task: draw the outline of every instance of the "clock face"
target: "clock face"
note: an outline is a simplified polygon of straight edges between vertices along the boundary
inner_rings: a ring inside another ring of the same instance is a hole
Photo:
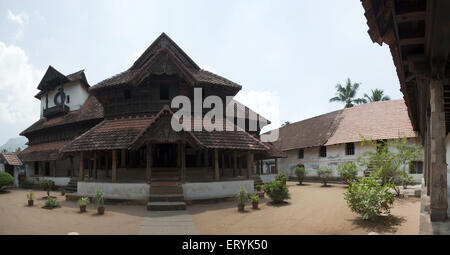
[[[59,92],[55,95],[54,100],[55,105],[61,105],[63,104],[65,99],[65,96],[64,92]]]

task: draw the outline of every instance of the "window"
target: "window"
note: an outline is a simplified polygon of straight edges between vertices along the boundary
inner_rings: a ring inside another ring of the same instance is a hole
[[[66,103],[69,104],[70,102],[70,95],[67,95],[66,98]]]
[[[50,163],[49,162],[45,162],[45,172],[44,176],[50,176]]]
[[[319,156],[322,157],[326,157],[327,155],[326,146],[320,146],[319,151]]]
[[[304,149],[302,148],[300,149],[299,149],[298,153],[298,157],[299,159],[303,159],[304,157]]]
[[[131,91],[129,89],[125,89],[124,92],[124,98],[126,99],[130,99],[131,97]]]
[[[346,145],[345,149],[346,155],[354,155],[355,153],[355,148],[354,143],[346,143]]]
[[[36,161],[34,163],[34,175],[39,175],[39,163],[40,162]]]
[[[409,167],[409,173],[412,174],[423,174],[423,162],[421,161],[411,161]]]
[[[164,84],[161,84],[160,87],[160,100],[167,100],[171,99],[169,97],[169,89],[168,85]]]

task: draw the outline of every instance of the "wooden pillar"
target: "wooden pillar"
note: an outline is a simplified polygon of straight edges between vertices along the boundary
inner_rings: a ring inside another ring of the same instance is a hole
[[[127,150],[123,149],[121,151],[121,168],[126,168],[126,151]]]
[[[236,151],[233,151],[233,177],[237,176],[236,175],[237,165],[237,160],[236,153],[237,155]]]
[[[196,167],[201,167],[202,163],[201,165],[201,150],[197,150],[196,153]]]
[[[185,158],[186,160],[185,149],[185,144],[180,144],[181,154],[181,172],[182,176],[181,176],[183,181],[185,181],[186,177],[186,162]]]
[[[445,136],[446,136],[445,129],[445,114],[444,109],[443,86],[442,80],[431,80],[430,85],[430,104],[431,112],[430,117],[431,123],[431,172],[430,179],[431,183],[430,204],[430,215],[431,221],[443,221],[447,219],[447,170],[446,159]]]
[[[224,150],[222,150],[220,151],[221,157],[221,163],[222,163],[221,168],[222,172],[221,170],[221,176],[225,175],[224,174],[225,168],[225,161],[224,154]]]
[[[275,173],[278,174],[278,160],[279,159],[275,158]]]
[[[117,150],[112,150],[112,182],[116,182],[117,180]]]
[[[253,153],[252,151],[248,151],[247,154],[247,168],[248,178],[250,179],[252,178],[253,166]]]
[[[214,166],[215,180],[219,180],[220,179],[219,170],[219,159],[218,161],[219,155],[218,150],[216,147],[214,150]]]
[[[260,176],[263,172],[264,162],[262,159],[260,162],[260,167],[259,174]]]
[[[258,160],[256,162],[256,174],[259,174],[260,168],[260,162],[262,161]]]
[[[147,143],[146,145],[147,147],[146,151],[147,153],[146,157],[147,161],[146,166],[146,174],[147,180],[150,184],[151,179],[151,175],[152,161],[153,160],[152,155],[152,145],[151,143]]]
[[[79,180],[82,181],[84,180],[84,156],[82,151],[80,152],[79,165]]]
[[[94,150],[94,157],[93,164],[94,178],[96,181],[98,177],[97,170],[97,154]]]
[[[56,177],[56,160],[53,160],[52,163],[52,176],[55,177]]]
[[[204,167],[207,168],[209,167],[209,151],[210,150],[206,149],[204,151]]]

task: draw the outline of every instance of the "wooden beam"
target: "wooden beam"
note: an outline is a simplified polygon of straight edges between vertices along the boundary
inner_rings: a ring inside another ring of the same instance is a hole
[[[126,151],[127,150],[123,149],[121,151],[121,168],[126,168]]]
[[[253,166],[253,153],[252,151],[248,151],[247,154],[247,170],[248,178],[250,179],[252,178]]]
[[[147,151],[146,158],[146,177],[149,184],[151,181],[151,171],[153,160],[152,155],[152,145],[151,143],[147,143],[146,146],[147,146],[146,153]]]
[[[52,163],[52,176],[55,177],[56,177],[56,160],[53,160]]]
[[[275,173],[278,174],[278,160],[279,159],[275,158]]]
[[[117,150],[112,150],[112,182],[116,182],[117,180]]]
[[[93,171],[94,178],[96,181],[98,177],[97,168],[97,152],[94,151],[93,167]]]
[[[214,164],[215,176],[215,180],[219,180],[220,179],[219,170],[219,163],[218,159],[219,155],[218,150],[217,148],[214,148]]]
[[[82,181],[84,180],[84,156],[82,151],[80,152],[79,165],[79,180]]]
[[[209,166],[209,151],[210,150],[206,149],[204,151],[204,165],[207,169]]]
[[[237,155],[236,151],[233,151],[233,177],[237,176],[236,175],[237,165],[237,157],[236,153]]]
[[[402,46],[411,45],[420,44],[424,44],[425,42],[425,38],[423,37],[419,37],[415,38],[411,38],[401,39],[399,41],[399,45]]]
[[[425,20],[426,14],[426,12],[424,11],[419,11],[417,12],[412,12],[408,13],[400,14],[395,15],[395,19],[397,23],[401,23],[414,21]]]

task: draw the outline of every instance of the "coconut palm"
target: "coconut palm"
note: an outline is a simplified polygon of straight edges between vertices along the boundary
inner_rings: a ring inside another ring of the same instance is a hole
[[[364,94],[364,97],[368,99],[366,100],[371,103],[371,102],[382,101],[386,101],[390,100],[390,97],[386,95],[384,95],[384,91],[380,89],[374,89],[376,90],[371,90],[372,94],[370,97],[368,94]]]
[[[330,99],[329,101],[332,102],[341,102],[345,103],[345,108],[351,107],[355,105],[356,104],[362,104],[366,102],[365,99],[361,98],[355,98],[355,96],[360,85],[360,83],[352,83],[350,79],[351,78],[347,78],[345,87],[340,84],[336,84],[337,93],[336,91],[336,96]]]

